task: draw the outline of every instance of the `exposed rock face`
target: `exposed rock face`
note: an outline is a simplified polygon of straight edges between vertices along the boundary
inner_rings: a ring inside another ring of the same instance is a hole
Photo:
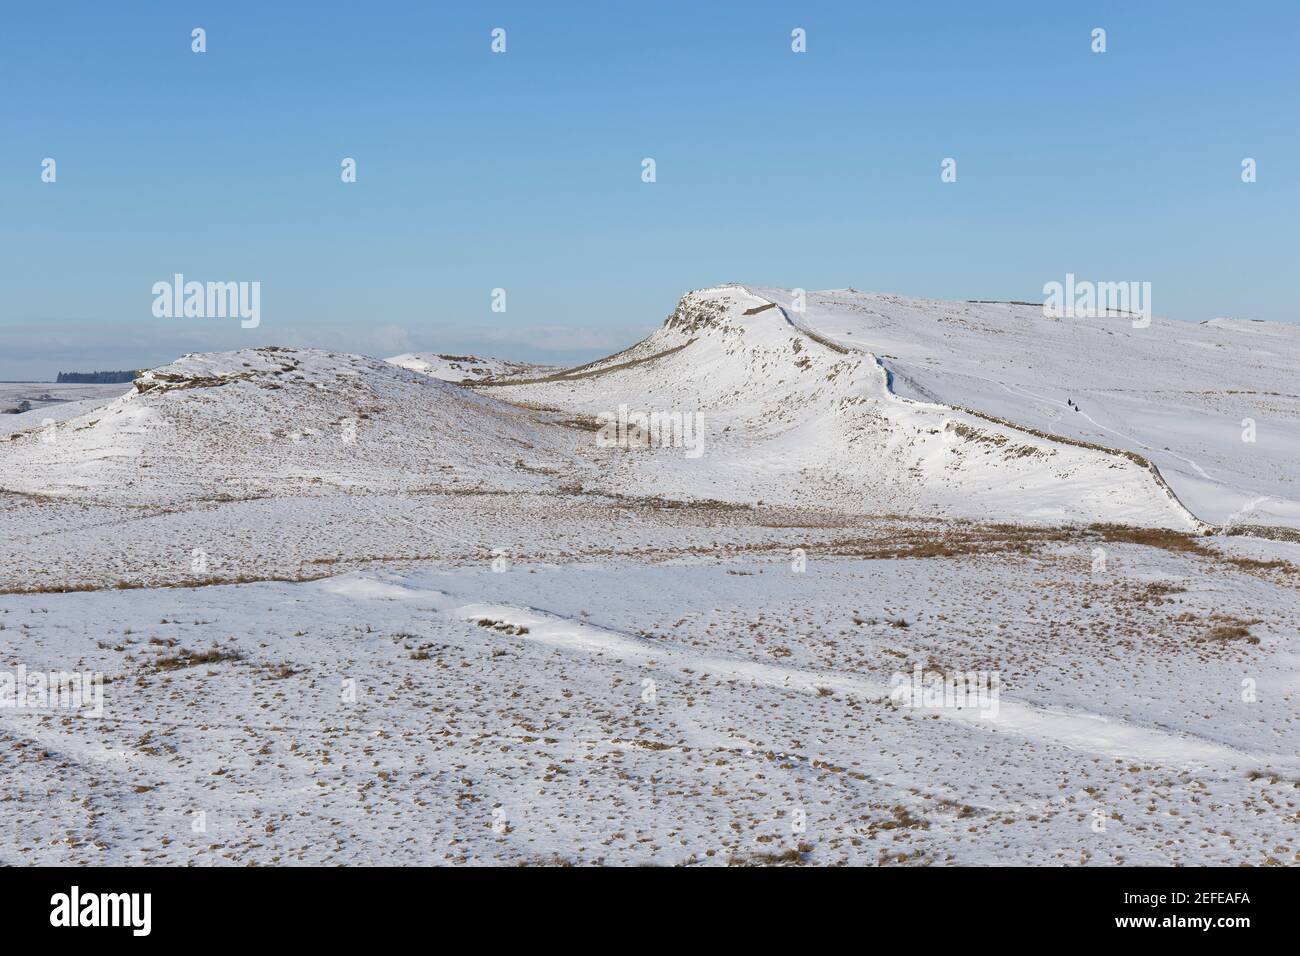
[[[282,386],[276,379],[299,370],[299,361],[294,358],[274,358],[275,354],[293,355],[297,350],[275,346],[260,348],[247,350],[244,354],[259,361],[242,361],[240,371],[226,368],[210,368],[205,374],[198,371],[198,367],[187,367],[185,360],[200,357],[190,354],[172,365],[142,372],[133,383],[137,393],[169,391],[173,390],[220,387],[237,381],[254,381],[259,387],[277,389]]]
[[[161,392],[177,389],[220,387],[233,381],[251,378],[251,374],[244,374],[225,376],[191,376],[154,371],[150,371],[143,374],[133,383],[138,393],[157,391]]]
[[[707,329],[724,327],[727,308],[725,303],[717,299],[702,299],[694,293],[689,293],[681,298],[675,310],[664,323],[665,328],[691,334]]]

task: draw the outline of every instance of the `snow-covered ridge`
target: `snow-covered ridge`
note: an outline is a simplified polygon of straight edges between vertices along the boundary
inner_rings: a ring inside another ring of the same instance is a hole
[[[5,490],[36,495],[81,496],[138,504],[212,498],[222,500],[301,494],[398,491],[435,486],[475,487],[485,483],[512,488],[534,487],[546,469],[566,459],[573,440],[568,429],[540,427],[529,413],[456,385],[365,356],[306,349],[270,347],[219,353],[192,354],[138,376],[133,391],[93,411],[45,429],[14,433],[3,445]],[[536,471],[521,469],[516,462],[526,459],[541,462]]]
[[[618,354],[564,372],[468,356],[410,354],[385,361],[355,355],[273,347],[189,356],[139,376],[131,394],[55,426],[54,438],[28,427],[4,443],[7,491],[180,499],[204,495],[276,495],[288,488],[393,490],[452,476],[465,485],[514,491],[562,474],[608,493],[821,507],[858,514],[890,513],[1036,522],[1116,521],[1184,529],[1300,528],[1295,462],[1300,459],[1300,329],[1268,323],[1154,321],[1142,330],[1119,318],[1051,320],[1035,307],[1008,303],[939,302],[845,290],[809,294],[801,310],[790,291],[732,284],[689,292],[655,333]],[[579,425],[622,410],[692,415],[704,438],[698,459],[672,448],[604,449]],[[462,374],[472,389],[445,380]]]
[[[457,383],[471,383],[555,371],[551,367],[499,358],[421,352],[406,353],[388,358],[387,362],[437,379]]]
[[[967,409],[1032,430],[1140,456],[1151,461],[1181,501],[1202,520],[1214,525],[1300,527],[1300,490],[1296,466],[1300,452],[1300,325],[1220,319],[1198,324],[1156,319],[1145,329],[1119,317],[1048,319],[1038,307],[1000,303],[942,302],[844,290],[808,294],[805,312],[794,312],[791,292],[769,288],[758,293],[782,304],[801,328],[829,343],[878,353],[898,395]]]
[[[697,463],[666,450],[618,461],[621,479],[664,495],[789,502],[863,513],[915,513],[1030,521],[1123,521],[1193,530],[1199,523],[1168,494],[1143,463],[1110,454],[1084,443],[1067,444],[960,410],[952,403],[894,395],[887,369],[867,342],[842,344],[794,322],[773,295],[730,285],[688,293],[661,327],[644,341],[606,360],[542,381],[500,386],[492,394],[595,416],[623,406],[695,413],[706,423],[708,450]]]

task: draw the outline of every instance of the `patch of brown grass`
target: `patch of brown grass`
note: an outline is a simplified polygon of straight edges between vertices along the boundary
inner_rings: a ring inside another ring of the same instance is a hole
[[[135,581],[120,581],[110,584],[86,584],[42,585],[14,588],[0,588],[0,596],[11,595],[77,593],[117,590],[158,589],[176,589],[269,582],[288,583],[300,583],[318,580],[332,576],[329,574],[291,576],[275,575],[260,576],[254,575],[242,575],[226,578],[187,579],[157,582]]]
[[[1196,638],[1198,641],[1223,643],[1236,640],[1244,640],[1251,644],[1260,644],[1259,638],[1251,635],[1249,627],[1242,624],[1220,624],[1213,627],[1208,631]]]
[[[153,664],[156,671],[170,671],[207,664],[211,664],[242,659],[242,654],[237,651],[226,651],[214,647],[206,651],[198,652],[183,649],[176,655],[156,659]]]
[[[525,626],[511,624],[506,622],[483,618],[475,622],[478,626],[494,630],[504,634],[516,636],[524,635],[529,633],[529,629]]]
[[[1205,544],[1202,536],[1160,528],[1148,528],[1106,523],[1091,524],[1087,529],[1109,543],[1127,543],[1159,548],[1173,552],[1188,553],[1206,556],[1216,556],[1215,552]]]
[[[807,856],[813,851],[813,846],[808,843],[801,843],[796,847],[792,847],[780,852],[774,851],[760,853],[734,854],[728,858],[728,866],[803,866],[807,860]]]
[[[1230,564],[1247,571],[1266,571],[1283,570],[1293,573],[1300,573],[1300,568],[1288,561],[1279,559],[1273,560],[1263,560],[1246,557],[1229,557],[1224,559]]]
[[[824,547],[829,553],[872,559],[917,558],[942,558],[1006,553],[1031,554],[1046,544],[1075,540],[1081,535],[1079,529],[1066,526],[1038,526],[1003,523],[984,524],[956,522],[933,528],[902,527],[876,539],[841,539],[829,542]]]

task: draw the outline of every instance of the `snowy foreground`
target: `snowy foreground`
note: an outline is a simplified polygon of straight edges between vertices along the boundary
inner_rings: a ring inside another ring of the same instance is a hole
[[[376,359],[286,348],[191,356],[143,375],[127,395],[75,394],[0,433],[0,700],[6,674],[102,674],[102,698],[76,706],[0,707],[0,863],[1063,864],[1296,864],[1300,821],[1298,435],[1296,330],[1155,322],[1141,331],[1114,319],[1049,321],[1017,305],[919,302],[847,291],[814,295],[796,312],[792,293],[727,286],[688,295],[658,333],[623,353],[566,373],[446,355]],[[619,427],[643,412],[677,416],[677,434]],[[1241,418],[1257,420],[1258,442],[1241,442]]]

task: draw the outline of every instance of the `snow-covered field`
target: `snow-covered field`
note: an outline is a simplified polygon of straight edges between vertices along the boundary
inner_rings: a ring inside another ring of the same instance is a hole
[[[0,383],[0,434],[8,434],[15,431],[41,425],[48,420],[61,421],[81,415],[130,390],[130,384]]]
[[[1162,864],[1295,864],[1300,813],[1299,655],[1300,563],[1295,329],[1256,324],[1050,320],[1016,305],[923,302],[847,291],[810,294],[799,312],[793,292],[725,286],[687,295],[659,331],[621,354],[569,371],[471,363],[469,375],[419,356],[376,358],[275,348],[184,357],[59,418],[47,413],[0,434],[0,699],[6,672],[104,674],[102,707],[0,708],[0,863]],[[984,694],[931,701],[911,688],[953,679]],[[1242,442],[1242,418],[1255,420],[1257,441]]]

